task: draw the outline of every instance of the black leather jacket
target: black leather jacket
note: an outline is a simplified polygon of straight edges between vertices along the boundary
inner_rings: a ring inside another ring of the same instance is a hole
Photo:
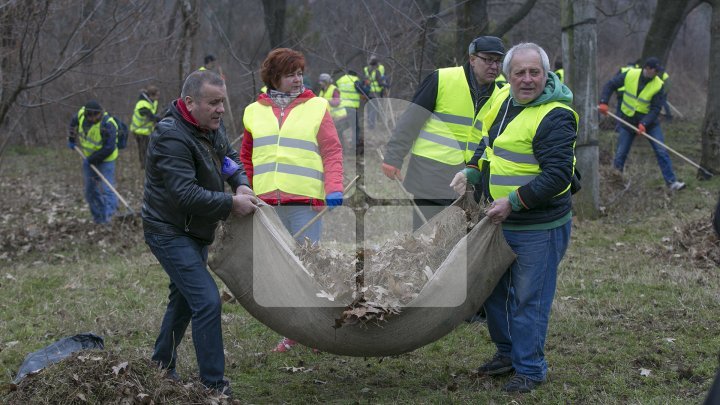
[[[227,180],[233,191],[240,185],[250,185],[237,152],[230,145],[222,123],[218,130],[205,132],[184,120],[177,108],[176,100],[150,136],[146,159],[144,194],[142,210],[143,226],[146,233],[189,236],[204,244],[212,244],[218,221],[228,218],[232,207],[232,195],[224,191],[224,184],[221,172],[222,161],[225,155],[237,163],[241,168]]]

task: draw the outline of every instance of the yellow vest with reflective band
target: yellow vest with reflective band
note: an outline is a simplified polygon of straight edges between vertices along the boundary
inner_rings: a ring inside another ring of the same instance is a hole
[[[554,72],[558,77],[560,80],[560,81],[564,83],[564,68],[560,68]]]
[[[578,115],[572,108],[559,102],[551,102],[539,106],[526,108],[515,117],[495,139],[492,146],[486,148],[487,158],[489,162],[489,188],[490,196],[495,200],[505,197],[518,188],[527,184],[539,175],[542,171],[533,153],[532,143],[542,119],[554,108],[563,108],[572,112],[578,125]],[[567,192],[571,189],[569,181],[566,187],[559,195]],[[498,104],[503,104],[504,99],[498,99]],[[575,165],[575,157],[573,157],[573,173]]]
[[[360,94],[355,87],[355,82],[360,80],[357,76],[346,74],[338,79],[336,83],[341,95],[341,107],[346,107],[358,109],[360,105]]]
[[[376,93],[380,93],[383,88],[377,80],[376,71],[379,72],[380,76],[384,76],[385,70],[383,65],[380,63],[376,69],[372,69],[368,66],[364,67],[364,72],[365,76],[369,79],[370,83],[370,91]]]
[[[447,165],[457,165],[466,163],[473,155],[481,139],[481,134],[471,132],[474,119],[474,106],[463,67],[438,68],[438,88],[435,109],[422,128],[410,151],[415,155],[434,160]],[[483,107],[484,110],[490,103],[486,103]],[[482,122],[477,121],[478,126]]]
[[[507,79],[505,77],[502,73],[499,73],[495,80],[496,85],[500,88],[504,87],[507,83]]]
[[[95,152],[101,149],[103,145],[102,137],[100,128],[102,123],[106,120],[114,125],[117,131],[118,126],[114,119],[107,112],[103,112],[103,116],[100,121],[91,126],[87,133],[84,132],[83,126],[85,118],[85,107],[82,107],[77,114],[78,118],[78,135],[79,143],[78,145],[85,157],[89,157]],[[118,150],[116,146],[112,153],[102,161],[106,162],[113,161],[118,157]]]
[[[329,106],[331,115],[333,119],[340,119],[346,117],[347,115],[345,108],[340,105],[336,107]],[[318,95],[323,98],[330,102],[333,98],[333,93],[337,88],[334,84],[329,84],[326,90],[320,90]]]
[[[624,83],[625,88],[621,110],[628,118],[634,116],[636,112],[643,114],[648,114],[650,107],[650,102],[653,96],[662,89],[663,81],[657,75],[647,83],[639,95],[637,93],[640,76],[642,73],[642,68],[637,68],[628,70]]]
[[[138,135],[144,135],[146,136],[150,135],[154,127],[154,120],[141,114],[139,110],[146,108],[150,110],[153,115],[156,114],[158,106],[158,101],[154,100],[152,103],[144,98],[137,102],[134,111],[130,127],[130,131]]]
[[[490,128],[495,120],[503,101],[507,98],[510,92],[510,86],[505,86],[501,88],[496,88],[490,98],[480,110],[475,118],[471,129],[472,139],[477,139],[486,145],[486,149],[480,159],[487,160],[487,148],[489,145],[489,137],[488,132]]]
[[[254,102],[246,108],[243,119],[244,127],[252,134],[253,140],[252,158],[253,168],[253,189],[258,195],[278,190],[288,193],[320,199],[324,199],[324,170],[317,140],[318,131],[328,108],[327,100],[319,97],[314,97],[293,107],[281,128],[271,106]]]

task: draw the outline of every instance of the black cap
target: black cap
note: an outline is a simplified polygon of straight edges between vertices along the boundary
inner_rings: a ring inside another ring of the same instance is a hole
[[[86,112],[102,112],[103,110],[99,103],[95,100],[91,100],[86,103],[84,107]]]
[[[215,56],[211,54],[208,54],[204,59],[204,63],[206,64],[208,63],[216,60]]]
[[[647,67],[658,70],[658,71],[662,70],[662,65],[661,67],[660,60],[656,57],[650,57],[644,62],[644,67]]]
[[[475,54],[479,52],[497,54],[503,56],[505,55],[505,49],[503,44],[500,38],[492,36],[482,36],[473,40],[469,46],[468,50],[470,54]]]

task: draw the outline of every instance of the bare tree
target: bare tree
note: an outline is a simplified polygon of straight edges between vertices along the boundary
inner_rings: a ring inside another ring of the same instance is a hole
[[[595,0],[561,0],[562,15],[561,19],[562,31],[563,64],[566,74],[565,80],[574,91],[574,108],[580,117],[576,147],[576,169],[582,176],[583,191],[574,197],[574,208],[578,215],[585,218],[595,218],[599,213],[599,159],[598,136],[598,117],[596,109],[598,94],[596,76],[596,62],[597,44]]]
[[[193,71],[193,63],[196,59],[195,41],[193,40],[197,33],[199,25],[199,20],[197,8],[197,0],[180,0],[179,6],[182,19],[182,27],[179,45],[180,54],[179,65],[179,78],[185,78]]]
[[[262,4],[264,11],[264,18],[267,31],[269,33],[270,45],[271,48],[275,48],[279,46],[284,42],[285,22],[285,18],[287,6],[287,0],[262,0]]]
[[[488,0],[456,0],[456,7],[455,11],[456,21],[456,34],[455,53],[456,57],[462,57],[467,54],[468,46],[473,39],[480,35],[487,35],[489,22],[488,15]]]
[[[667,61],[671,48],[676,36],[687,16],[692,10],[704,1],[699,0],[658,0],[650,27],[646,36],[642,56],[643,60],[651,56],[659,57],[664,65]]]
[[[700,165],[715,173],[720,173],[720,92],[716,91],[713,87],[708,87],[708,93],[705,116],[702,128],[701,142],[702,146],[702,152]],[[720,72],[717,68],[720,64],[720,0],[714,0],[711,2],[712,8],[711,30],[710,37],[711,42],[710,49],[709,72],[709,83],[717,83],[720,78]]]

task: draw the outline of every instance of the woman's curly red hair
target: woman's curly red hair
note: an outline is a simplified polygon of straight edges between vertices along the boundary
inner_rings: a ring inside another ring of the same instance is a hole
[[[299,69],[304,71],[305,65],[305,59],[302,53],[289,48],[278,48],[271,51],[261,65],[261,79],[269,88],[276,89],[281,77],[284,75],[292,73]]]

